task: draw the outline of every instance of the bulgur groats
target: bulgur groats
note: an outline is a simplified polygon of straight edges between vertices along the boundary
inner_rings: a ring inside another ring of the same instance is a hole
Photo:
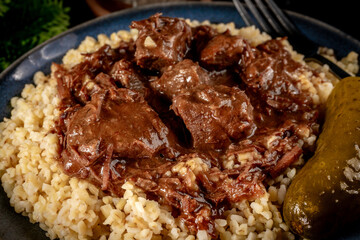
[[[46,76],[39,71],[34,77],[34,84],[26,85],[20,97],[15,97],[10,101],[13,108],[10,118],[0,123],[0,140],[2,147],[0,151],[0,174],[3,186],[15,211],[29,217],[31,222],[40,222],[40,227],[47,231],[48,238],[74,239],[209,239],[207,232],[201,230],[195,235],[191,235],[184,224],[171,214],[171,209],[147,198],[143,191],[130,182],[123,184],[124,194],[121,198],[104,194],[100,189],[87,181],[69,177],[64,173],[56,160],[58,156],[58,137],[52,131],[59,114],[56,81],[53,75]],[[266,192],[262,197],[252,201],[244,200],[235,204],[224,214],[224,219],[215,219],[215,226],[220,239],[291,239],[295,238],[283,220],[279,210],[283,202],[287,187],[303,163],[302,158],[275,179],[266,179]],[[115,32],[109,36],[99,35],[97,39],[87,37],[78,48],[70,50],[63,58],[64,67],[69,68],[82,61],[84,57],[82,53],[94,52],[106,43],[116,48],[122,40],[126,41],[137,38],[137,30]],[[311,72],[302,72],[298,77],[301,81],[301,89],[308,90],[315,104],[324,104],[336,81],[328,73],[327,66],[316,69],[319,73],[315,75]],[[210,25],[221,33],[228,29],[234,35],[240,35],[255,46],[271,38],[253,27],[236,29],[232,23],[215,25],[208,22],[187,21],[191,26]],[[358,67],[354,52],[341,62],[347,66],[349,71],[357,71]],[[247,156],[239,154],[230,156],[225,162],[225,168],[230,168]],[[196,158],[184,163],[190,166],[178,166],[178,172],[183,167],[202,167]],[[316,137],[312,135],[305,139],[307,145],[314,145]],[[303,63],[301,55],[291,51],[294,59]],[[290,51],[292,47],[286,43]]]

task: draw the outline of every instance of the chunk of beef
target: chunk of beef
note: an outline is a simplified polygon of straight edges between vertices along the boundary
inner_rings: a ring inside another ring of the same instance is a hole
[[[88,67],[88,71],[96,75],[100,72],[108,73],[112,68],[113,64],[117,61],[124,58],[131,59],[131,57],[134,53],[134,42],[126,42],[122,41],[119,48],[111,48],[111,45],[106,44],[95,52],[91,53],[84,54],[85,56],[85,63]]]
[[[279,111],[288,111],[309,110],[311,109],[312,101],[310,95],[304,92],[300,88],[300,83],[298,79],[294,77],[295,74],[300,72],[304,67],[299,63],[292,59],[290,52],[285,48],[280,40],[270,40],[250,50],[248,49],[246,54],[242,54],[242,60],[240,64],[240,76],[247,87],[256,97],[261,99],[267,105]]]
[[[207,45],[203,48],[200,54],[200,64],[208,69],[212,69],[221,70],[234,65],[238,63],[245,48],[249,48],[248,44],[242,37],[238,36],[233,36],[226,32],[216,36],[209,41]]]
[[[139,92],[142,96],[146,98],[150,93],[148,88],[144,85],[145,80],[143,76],[137,70],[133,63],[127,60],[123,59],[114,64],[110,72],[112,77],[115,81],[120,83],[123,87]]]
[[[116,92],[117,87],[114,81],[108,74],[101,72],[93,79],[95,80],[88,79],[84,82],[81,91],[79,92],[79,96],[83,101],[85,103],[91,100],[91,97],[95,95],[95,94],[104,90],[105,89],[108,91],[109,95],[113,96]]]
[[[232,140],[236,140],[240,138],[250,135],[254,129],[252,107],[248,98],[245,93],[236,87],[216,86],[212,87],[208,86],[201,86],[196,89],[183,94],[177,95],[173,100],[172,108],[177,115],[181,117],[192,136],[194,148],[203,149],[222,149],[228,146]]]
[[[196,63],[189,59],[186,59],[174,65],[168,67],[162,75],[161,77],[155,80],[151,81],[151,87],[156,91],[166,96],[170,100],[178,94],[187,91],[196,87],[202,84],[207,84],[209,81],[209,77],[207,72],[203,69]]]
[[[52,70],[54,72],[54,76],[57,80],[58,84],[58,91],[61,99],[68,103],[63,105],[69,105],[78,103],[85,104],[98,89],[112,88],[117,86],[108,74],[113,68],[114,63],[122,59],[130,59],[133,54],[133,42],[127,42],[121,41],[119,47],[114,49],[107,45],[105,45],[93,53],[89,53],[85,54],[84,61],[74,66],[70,69],[66,69],[61,65],[53,63]]]
[[[97,92],[101,89],[113,90],[117,89],[117,87],[115,83],[113,78],[107,74],[102,72],[98,74],[93,81],[97,86],[98,84],[98,90],[96,91]],[[91,95],[95,92],[94,91],[89,94],[90,95]],[[87,88],[91,89],[90,87]],[[87,83],[84,84],[86,85]],[[83,86],[85,87],[87,86]]]
[[[136,43],[136,49],[135,56],[137,63],[140,67],[152,70],[160,70],[164,67],[174,64],[182,60],[189,48],[192,34],[190,26],[182,19],[166,17],[161,17],[161,14],[156,14],[147,19],[139,21],[133,21],[130,27],[140,30]]]
[[[218,33],[215,29],[209,26],[204,25],[200,25],[200,26],[193,28],[192,29],[192,38],[190,54],[192,56],[189,56],[190,58],[198,60],[200,59],[200,53],[202,50],[214,36],[216,36]]]
[[[116,157],[122,159],[151,158],[161,154],[173,159],[178,152],[172,147],[176,145],[173,136],[169,130],[162,122],[158,116],[148,105],[141,96],[137,93],[127,89],[117,89],[114,94],[109,94],[107,90],[95,94],[90,101],[83,107],[79,109],[65,122],[66,126],[65,140],[63,143],[64,150],[62,155],[66,172],[71,172],[76,175],[78,171],[82,171],[99,160],[105,161],[107,157]],[[76,162],[81,165],[76,169],[72,169],[71,164],[67,166],[66,162]]]

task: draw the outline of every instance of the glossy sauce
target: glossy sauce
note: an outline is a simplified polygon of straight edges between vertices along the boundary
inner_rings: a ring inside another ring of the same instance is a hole
[[[222,216],[223,212],[236,202],[261,196],[264,192],[263,180],[269,175],[275,177],[282,173],[288,166],[299,158],[303,151],[300,140],[316,132],[318,111],[311,101],[310,95],[298,88],[300,82],[292,76],[306,68],[294,61],[279,40],[271,40],[255,48],[238,36],[231,36],[228,32],[218,33],[208,27],[191,28],[181,19],[163,17],[157,14],[148,19],[132,23],[132,27],[139,30],[139,36],[136,42],[122,42],[119,48],[113,49],[106,45],[93,53],[85,55],[85,61],[69,69],[54,63],[54,74],[58,82],[58,90],[61,100],[60,109],[62,113],[56,127],[60,140],[60,162],[68,175],[89,180],[107,192],[119,196],[123,194],[122,184],[131,181],[146,192],[148,197],[172,207],[174,215],[180,217],[192,233],[206,229],[211,236],[216,237],[214,219]],[[145,44],[149,36],[156,46]],[[230,168],[227,164],[230,158],[236,163]]]

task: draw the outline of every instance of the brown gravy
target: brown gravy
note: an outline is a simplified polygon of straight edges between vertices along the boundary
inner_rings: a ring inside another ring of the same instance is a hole
[[[60,138],[60,162],[68,175],[89,180],[108,192],[122,197],[122,184],[129,180],[145,191],[150,198],[172,207],[174,215],[179,216],[193,233],[199,230],[206,230],[215,238],[214,219],[220,217],[232,203],[261,196],[264,192],[263,180],[268,176],[277,177],[304,152],[300,140],[316,132],[318,112],[311,99],[310,95],[299,88],[299,81],[292,75],[306,67],[294,61],[279,40],[271,40],[252,48],[248,42],[239,36],[231,36],[229,32],[219,33],[204,25],[193,29],[181,19],[164,17],[157,14],[147,19],[131,23],[131,27],[139,30],[139,38],[134,42],[122,42],[119,48],[113,49],[107,44],[92,54],[85,54],[85,61],[69,69],[54,63],[62,114],[56,125],[57,132]],[[235,156],[235,165],[229,168],[224,165],[227,159]],[[187,163],[196,158],[198,165],[194,170]],[[248,157],[244,160],[237,157],[244,154]]]

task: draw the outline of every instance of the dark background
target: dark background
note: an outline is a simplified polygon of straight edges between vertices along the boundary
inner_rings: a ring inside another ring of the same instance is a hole
[[[359,4],[355,4],[359,1],[349,0],[340,0],[336,1],[320,0],[274,0],[281,8],[303,14],[327,23],[337,28],[360,41],[360,11]],[[71,27],[96,17],[88,6],[85,0],[64,0],[64,5],[71,7],[70,15],[71,17]],[[110,0],[96,0],[100,2],[106,2]]]

